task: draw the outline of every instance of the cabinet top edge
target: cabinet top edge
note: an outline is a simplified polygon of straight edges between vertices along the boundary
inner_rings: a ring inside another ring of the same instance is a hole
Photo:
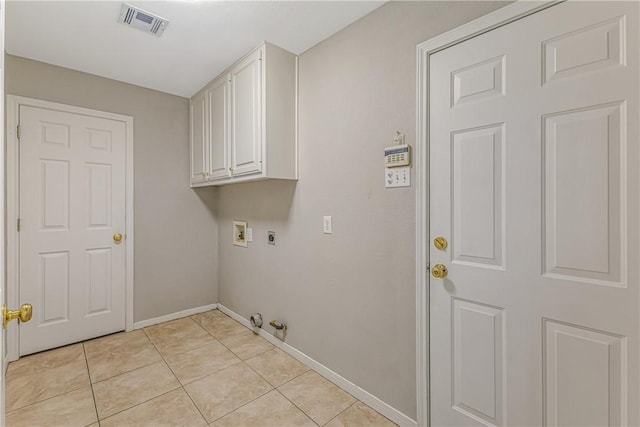
[[[277,45],[267,41],[263,40],[254,48],[250,50],[235,61],[224,70],[209,81],[206,84],[190,97],[190,101],[203,95],[206,90],[217,80],[222,76],[229,73],[234,67],[247,58],[252,55],[256,52],[261,50],[265,51],[269,49],[274,48],[288,53],[293,56],[297,58],[297,55]]]

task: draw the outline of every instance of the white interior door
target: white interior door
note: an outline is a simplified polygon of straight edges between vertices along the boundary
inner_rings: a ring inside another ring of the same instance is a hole
[[[5,253],[6,243],[5,218],[5,202],[6,198],[5,183],[5,149],[1,149],[0,154],[0,194],[3,194],[0,198],[0,301],[0,305],[6,304],[6,262]],[[7,356],[6,341],[6,332],[4,328],[0,334],[0,425],[5,427],[5,373]],[[4,101],[5,97],[4,84],[4,54],[0,54],[0,101],[0,117],[4,117]],[[5,0],[0,0],[0,52],[4,53],[5,17]],[[6,148],[5,124],[5,120],[0,120],[0,138],[3,142],[2,146]]]
[[[125,329],[125,193],[126,127],[124,122],[52,109],[21,105],[19,110],[20,130],[20,172],[19,288],[20,300],[33,304],[33,320],[19,326],[20,356]]]
[[[430,417],[433,426],[505,425],[538,426],[616,426],[640,424],[639,168],[639,131],[638,2],[565,2],[431,55],[430,66],[430,241],[441,235],[450,243],[443,251],[430,246],[431,274],[438,263],[448,267],[447,278],[430,278]]]

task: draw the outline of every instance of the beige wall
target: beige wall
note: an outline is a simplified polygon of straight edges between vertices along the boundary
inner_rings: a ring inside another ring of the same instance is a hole
[[[391,144],[396,130],[404,131],[410,144],[415,145],[415,66],[416,44],[504,5],[500,2],[391,2],[301,55],[299,59],[299,148],[300,178],[298,183],[270,181],[221,187],[219,194],[219,302],[246,317],[260,311],[266,320],[281,319],[289,324],[287,342],[412,418],[416,418],[415,322],[415,187],[385,190],[383,184],[383,148]],[[232,219],[247,220],[253,229],[253,241],[246,249],[232,246]],[[322,234],[322,215],[333,215],[334,235]],[[266,245],[266,232],[273,229],[278,237],[276,246]]]
[[[136,259],[135,320],[141,320],[218,301],[247,318],[254,312],[261,312],[266,320],[279,319],[289,323],[287,342],[412,418],[416,417],[415,338],[415,187],[384,190],[382,148],[391,144],[396,129],[405,132],[408,142],[415,146],[415,50],[416,44],[506,4],[499,2],[390,2],[300,56],[299,138],[300,182],[269,181],[195,190],[188,189],[188,101],[182,98],[7,55],[6,93],[26,96],[135,116],[135,195]],[[253,229],[253,241],[247,249],[232,246],[232,219],[247,220]],[[334,235],[322,234],[322,215],[333,215]],[[267,230],[277,231],[277,246],[266,245]]]
[[[217,302],[217,226],[214,214],[215,189],[190,190],[189,186],[188,139],[188,99],[18,57],[6,55],[5,93],[134,116],[134,198],[135,256],[134,322]]]

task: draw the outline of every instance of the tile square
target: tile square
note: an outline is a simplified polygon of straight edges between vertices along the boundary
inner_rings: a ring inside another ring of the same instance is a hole
[[[316,427],[316,424],[306,415],[276,390],[272,391],[214,422],[211,427],[243,427],[247,426],[258,427],[281,427],[283,426]]]
[[[223,340],[245,332],[249,330],[239,323],[227,316],[217,310],[206,312],[192,316],[192,319],[195,321],[205,329],[218,340]]]
[[[184,353],[171,356],[167,356],[166,361],[180,382],[184,385],[219,371],[242,361],[217,340],[215,342]]]
[[[361,402],[356,402],[328,423],[327,423],[325,427],[397,427],[397,425],[371,408]]]
[[[93,387],[98,415],[101,420],[129,408],[180,387],[179,383],[164,361],[161,361],[108,379],[94,384]]]
[[[24,357],[10,364],[7,370],[6,381],[5,405],[7,412],[90,385],[82,343],[56,349]]]
[[[185,389],[205,417],[207,422],[211,422],[231,412],[271,390],[272,388],[267,382],[244,363],[240,363],[187,385]]]
[[[207,425],[207,424],[187,394],[181,388],[172,391],[100,421],[101,427],[142,426],[154,427],[159,426],[171,426],[202,427]]]
[[[238,334],[222,340],[222,343],[239,357],[240,359],[245,360],[270,350],[274,348],[274,346],[264,339],[245,328],[244,332]]]
[[[322,426],[356,401],[352,396],[322,377],[314,371],[310,371],[281,386],[278,390],[315,421],[315,422]]]
[[[73,362],[84,360],[84,351],[81,344],[70,345],[22,357],[18,360],[10,363],[7,369],[7,375],[12,374],[19,376],[42,372],[44,370],[61,366]]]
[[[36,403],[14,411],[7,413],[6,418],[6,426],[11,427],[52,426],[86,426],[97,421],[97,417],[92,393],[90,385],[85,387]]]
[[[145,332],[163,356],[167,356],[181,353],[215,342],[214,338],[191,318],[186,317],[179,319],[145,328]]]
[[[91,381],[95,383],[109,378],[153,363],[163,359],[142,329],[130,332],[115,334],[85,342],[84,344]]]
[[[309,370],[308,367],[279,349],[275,348],[274,349],[263,353],[259,355],[246,360],[246,363],[267,380],[271,384],[276,388],[283,384],[300,375]]]

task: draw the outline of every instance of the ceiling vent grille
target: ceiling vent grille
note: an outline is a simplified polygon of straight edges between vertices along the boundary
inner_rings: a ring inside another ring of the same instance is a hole
[[[169,21],[154,14],[148,12],[136,7],[123,3],[120,15],[118,19],[118,22],[157,36],[161,36],[169,22]]]

